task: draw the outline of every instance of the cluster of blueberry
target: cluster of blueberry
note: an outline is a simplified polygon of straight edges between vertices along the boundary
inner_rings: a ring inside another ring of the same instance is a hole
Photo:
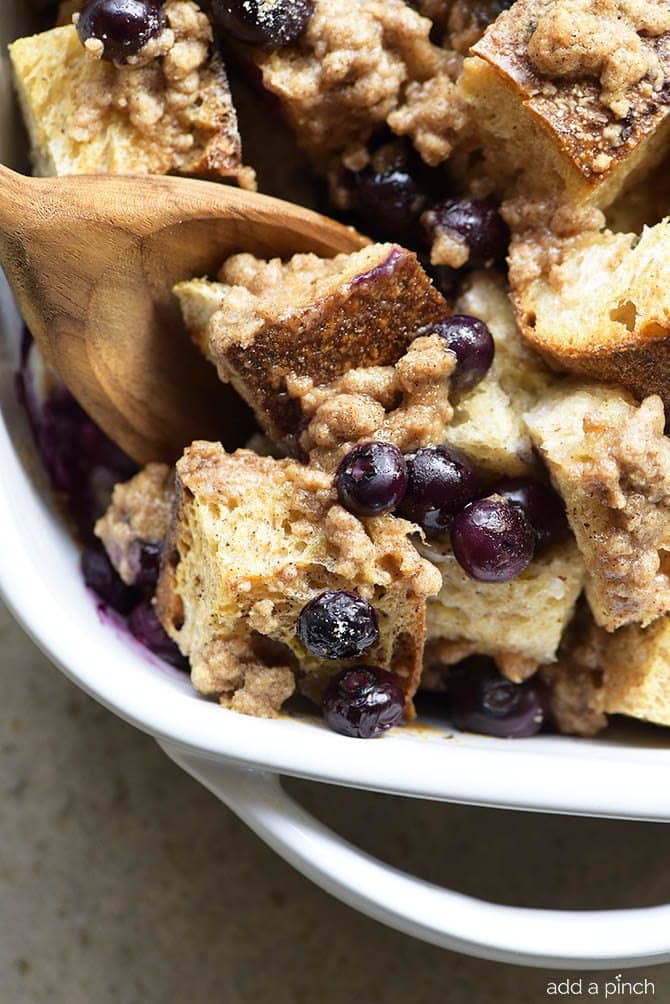
[[[395,446],[381,441],[358,445],[344,458],[335,478],[338,497],[342,506],[359,517],[394,512],[417,524],[429,539],[449,533],[454,556],[468,575],[482,582],[507,582],[526,569],[535,555],[565,537],[568,530],[562,500],[551,488],[532,478],[504,478],[490,485],[485,496],[481,477],[467,457],[450,446],[430,446],[404,457]]]
[[[417,250],[438,287],[446,294],[451,292],[458,271],[447,266],[429,267],[426,252],[433,242],[436,231],[444,229],[461,242],[468,253],[467,268],[475,269],[503,263],[511,235],[492,199],[457,199],[443,194],[450,180],[443,169],[427,167],[407,141],[384,136],[377,147],[372,149],[368,165],[360,171],[343,170],[338,182],[347,193],[352,211],[365,230],[380,238],[398,240]]]
[[[486,496],[482,478],[467,456],[445,445],[427,446],[405,457],[392,443],[373,441],[355,446],[343,459],[334,477],[339,504],[358,517],[371,517],[394,512],[417,524],[429,539],[449,534],[454,557],[469,576],[483,582],[506,582],[525,570],[534,556],[565,537],[568,528],[562,500],[550,487],[532,478],[505,478],[489,486]],[[503,679],[486,659],[451,676],[450,697],[453,724],[499,735],[528,735],[540,729],[546,717],[546,701],[542,686],[534,682],[518,686]],[[346,591],[327,591],[319,595],[303,608],[297,623],[297,636],[309,654],[326,661],[360,658],[379,641],[377,614],[367,599]],[[339,674],[326,691],[323,703],[324,718],[334,730],[364,739],[381,733],[402,719],[405,697],[396,677],[375,667],[358,665]],[[457,359],[451,385],[461,390],[473,388],[487,373],[494,359],[494,343],[488,328],[479,318],[455,314],[430,329],[441,335]]]
[[[357,445],[342,461],[335,476],[335,485],[341,505],[355,515],[365,517],[394,512],[417,524],[428,538],[434,538],[450,532],[453,552],[460,565],[473,578],[487,582],[508,582],[524,570],[537,552],[564,536],[566,527],[563,505],[556,493],[538,481],[527,479],[504,479],[484,489],[481,477],[468,457],[453,448],[442,445],[428,446],[404,457],[393,444],[377,441]],[[458,361],[451,380],[452,387],[460,390],[473,388],[486,374],[494,358],[494,343],[488,328],[480,319],[464,315],[453,315],[429,329],[442,336]]]
[[[451,722],[459,730],[485,734],[503,738],[525,738],[538,734],[550,720],[549,692],[539,679],[533,678],[521,684],[514,684],[500,675],[491,660],[473,657],[460,665],[450,673],[444,701]],[[398,678],[390,673],[364,664],[341,672],[329,685],[323,699],[323,718],[333,730],[347,736],[359,738],[375,738],[400,722],[404,713],[405,701]]]
[[[449,673],[446,695],[443,700],[453,725],[459,729],[503,737],[528,737],[540,731],[549,719],[549,699],[545,686],[535,677],[521,684],[512,683],[501,676],[490,659],[473,656]],[[370,665],[360,664],[344,670],[334,677],[325,691],[322,702],[323,719],[335,732],[355,738],[374,738],[401,722],[405,708],[405,698],[398,676]],[[323,592],[304,607],[298,620],[297,635],[308,652],[323,661],[353,659],[363,655],[378,641],[379,633],[376,611],[366,599],[346,591]]]
[[[89,0],[82,10],[78,24],[78,31],[83,44],[92,39],[103,42],[103,58],[121,64],[125,63],[166,27],[166,21],[162,9],[162,0]],[[276,49],[295,41],[305,29],[314,11],[314,0],[277,0],[269,6],[261,0],[210,0],[211,15],[215,26],[239,41],[272,49]]]
[[[565,537],[568,529],[562,500],[551,488],[531,478],[502,479],[492,486],[488,497],[473,500],[482,482],[466,458],[443,446],[428,447],[405,459],[393,444],[371,443],[358,446],[344,459],[336,478],[341,504],[358,515],[375,515],[400,505],[399,511],[420,524],[428,536],[450,530],[453,553],[466,572],[482,582],[506,582],[525,569],[534,556]],[[452,721],[457,727],[503,736],[533,735],[547,718],[547,698],[541,683],[535,680],[517,686],[502,678],[487,659],[450,674],[448,697]],[[376,611],[366,599],[346,591],[323,592],[304,607],[297,622],[297,637],[311,655],[326,661],[360,658],[378,642],[379,632]],[[339,673],[326,692],[323,704],[324,717],[331,727],[344,734],[365,738],[377,735],[401,721],[405,700],[397,677],[371,666],[357,666]]]

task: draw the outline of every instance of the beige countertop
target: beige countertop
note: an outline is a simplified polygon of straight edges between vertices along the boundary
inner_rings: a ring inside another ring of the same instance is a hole
[[[334,901],[287,866],[211,796],[169,762],[153,742],[99,707],[55,672],[0,607],[0,745],[2,752],[0,831],[0,1004],[211,1004],[350,1004],[405,1004],[475,1004],[547,1002],[547,982],[566,975],[477,961],[426,946],[385,928]],[[531,905],[586,907],[640,905],[670,901],[670,827],[532,815],[405,801],[300,782],[292,788],[321,818],[370,850],[399,865],[466,892]],[[670,966],[645,969],[635,977],[654,980],[656,1001],[670,1001]],[[574,993],[569,1000],[594,999]]]

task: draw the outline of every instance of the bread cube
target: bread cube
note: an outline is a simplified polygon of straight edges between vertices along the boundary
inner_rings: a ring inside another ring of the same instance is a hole
[[[198,442],[189,447],[177,465],[177,502],[167,538],[157,596],[157,611],[165,629],[191,661],[193,683],[201,693],[217,695],[227,706],[249,713],[276,714],[281,703],[264,691],[262,675],[269,668],[282,668],[281,680],[286,691],[296,674],[304,688],[314,696],[343,665],[337,661],[327,666],[306,652],[296,637],[296,621],[303,607],[323,590],[351,590],[366,598],[377,610],[381,640],[359,660],[395,672],[403,683],[409,712],[421,669],[425,624],[425,598],[440,589],[440,574],[418,554],[408,537],[414,527],[389,515],[360,521],[336,504],[330,475],[292,461],[261,457],[243,449],[229,456],[219,444]],[[268,645],[274,646],[270,667],[262,656]],[[274,672],[269,685],[273,693],[278,681]]]
[[[549,393],[525,418],[532,438],[546,462],[554,482],[566,505],[568,517],[586,566],[586,592],[596,623],[610,632],[628,623],[648,624],[670,610],[670,440],[664,435],[665,415],[660,397],[648,397],[641,405],[617,387],[566,382]]]
[[[670,617],[664,615],[644,630],[634,624],[624,628],[607,639],[603,655],[603,694],[604,710],[610,714],[622,714],[670,727]]]
[[[552,375],[520,335],[504,284],[500,278],[488,271],[473,274],[468,287],[454,306],[454,312],[477,316],[488,325],[495,342],[496,350],[492,368],[484,380],[471,390],[452,393],[451,398],[454,414],[445,434],[445,441],[467,453],[481,469],[495,476],[505,475],[518,476],[531,472],[536,465],[532,445],[523,415],[554,381]]]
[[[617,15],[589,4],[570,10],[549,0],[518,0],[491,25],[472,50],[473,56],[465,62],[461,83],[484,144],[493,177],[511,183],[521,172],[534,192],[542,190],[573,202],[589,202],[602,207],[611,203],[623,187],[658,163],[670,137],[670,90],[664,84],[670,74],[670,21],[664,8],[643,4],[635,11]]]
[[[315,11],[303,35],[295,43],[272,52],[246,48],[244,54],[258,66],[264,88],[277,99],[300,144],[319,168],[324,169],[343,160],[352,166],[361,156],[371,135],[386,123],[397,135],[408,135],[426,162],[435,165],[445,160],[466,123],[464,102],[450,76],[451,67],[446,53],[429,41],[431,23],[402,0],[361,0],[353,5],[336,0],[315,0]]]
[[[127,585],[134,585],[142,572],[143,549],[149,546],[157,558],[168,530],[174,496],[173,476],[171,468],[164,464],[151,463],[127,482],[115,484],[112,500],[106,512],[96,523],[95,533],[102,542],[114,567]]]
[[[658,393],[667,405],[670,401],[670,220],[666,219],[653,227],[644,229],[641,235],[591,231],[557,244],[542,273],[525,277],[523,270],[512,268],[513,296],[518,319],[525,337],[555,367],[603,381],[620,383],[640,398]],[[512,263],[522,250],[512,250]]]
[[[108,173],[161,174],[171,172],[231,180],[248,187],[253,185],[253,173],[242,167],[240,137],[225,70],[219,56],[210,54],[211,28],[208,18],[191,0],[167,0],[164,10],[171,27],[153,42],[157,55],[136,65],[119,66],[92,56],[81,43],[73,25],[59,27],[32,37],[19,39],[9,47],[18,95],[30,136],[35,172],[42,176]]]
[[[572,619],[576,603],[584,585],[584,563],[573,540],[569,540],[537,556],[523,573],[513,580],[505,583],[483,583],[470,578],[463,570],[451,553],[447,552],[438,566],[444,583],[438,596],[427,601],[427,636],[429,640],[438,638],[465,645],[470,653],[489,655],[500,660],[503,670],[507,666],[509,676],[515,661],[537,665],[554,661],[565,628]],[[430,557],[431,549],[423,552]]]
[[[568,639],[555,666],[549,667],[543,674],[551,689],[553,715],[561,732],[582,735],[594,735],[606,726],[607,715],[620,714],[666,726],[670,725],[670,617],[664,614],[645,629],[636,624],[625,626],[613,634],[608,634],[592,622],[587,612],[583,611]]]
[[[223,265],[217,285],[201,280],[183,283],[175,287],[188,329],[215,365],[222,379],[228,381],[252,407],[263,430],[275,443],[290,443],[300,429],[303,413],[298,390],[330,383],[344,374],[360,367],[385,367],[397,363],[422,328],[449,314],[447,304],[428,279],[413,253],[391,244],[381,244],[332,259],[321,259],[313,255],[295,255],[286,265],[277,259],[267,262],[246,254],[233,256]],[[293,386],[302,379],[301,389]]]

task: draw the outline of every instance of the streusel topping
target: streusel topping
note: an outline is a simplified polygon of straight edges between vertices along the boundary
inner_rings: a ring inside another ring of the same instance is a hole
[[[123,65],[103,61],[103,43],[98,39],[89,39],[84,45],[89,58],[100,61],[100,71],[96,78],[88,80],[79,87],[75,99],[77,110],[67,125],[69,137],[82,144],[93,139],[107,127],[108,115],[111,109],[125,114],[143,141],[169,152],[174,168],[185,171],[201,158],[217,127],[225,131],[236,130],[236,120],[225,121],[230,107],[216,109],[210,93],[213,84],[224,89],[223,97],[229,102],[228,85],[218,56],[211,56],[213,33],[209,18],[193,0],[168,0],[162,9],[168,25],[160,34],[149,40],[140,52]],[[255,173],[249,168],[237,168],[238,183],[245,188],[255,188]],[[79,15],[75,14],[73,19],[76,24]]]
[[[670,4],[664,0],[561,0],[549,4],[539,18],[528,44],[528,55],[536,70],[548,77],[574,79],[590,76],[600,77],[601,101],[621,120],[630,110],[629,89],[647,77],[652,91],[661,91],[668,74],[658,52],[648,43],[648,39],[656,38],[670,30]]]
[[[449,377],[455,366],[455,355],[447,350],[444,340],[436,334],[417,337],[394,366],[359,368],[351,370],[329,385],[316,387],[308,377],[288,376],[286,383],[289,394],[300,401],[302,413],[309,422],[300,439],[300,446],[315,464],[331,471],[353,444],[365,439],[376,439],[394,444],[406,452],[442,441],[453,412],[449,399]]]

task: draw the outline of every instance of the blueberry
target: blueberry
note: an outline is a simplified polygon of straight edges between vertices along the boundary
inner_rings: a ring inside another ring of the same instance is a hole
[[[146,541],[138,541],[134,549],[133,562],[137,570],[134,577],[134,585],[146,596],[150,597],[155,593],[159,575],[162,550],[162,543]]]
[[[188,661],[182,654],[177,646],[167,634],[163,628],[152,604],[149,600],[142,600],[132,611],[128,619],[128,627],[132,635],[145,647],[161,659],[181,670],[188,671]]]
[[[81,561],[82,574],[86,585],[108,606],[122,615],[128,614],[137,601],[137,594],[135,590],[124,583],[112,565],[106,553],[101,548],[87,547],[82,554]]]
[[[448,199],[436,205],[421,218],[427,240],[432,243],[437,230],[446,230],[466,245],[469,252],[467,266],[471,268],[480,268],[504,260],[510,240],[509,231],[492,200],[459,201]]]
[[[314,0],[211,0],[211,8],[214,22],[222,32],[227,33],[237,40],[251,45],[255,45],[270,49],[277,49],[288,45],[295,41],[303,34],[314,12]]]
[[[481,488],[479,476],[469,459],[458,450],[445,446],[430,446],[422,449],[407,457],[408,484],[405,498],[399,509],[399,514],[420,526],[428,536],[436,536],[448,530],[455,515],[480,494]]]
[[[495,352],[495,345],[488,326],[480,319],[467,315],[453,315],[433,325],[428,333],[437,333],[445,339],[450,350],[456,355],[457,365],[450,378],[450,387],[460,390],[469,390],[478,384],[487,374],[492,364]]]
[[[27,335],[25,352],[17,382],[20,399],[25,407],[40,456],[55,490],[67,496],[68,509],[83,540],[99,547],[92,530],[94,523],[104,512],[108,506],[114,484],[129,479],[137,470],[136,465],[102,433],[67,390],[61,385],[53,386],[45,398],[40,388],[39,367],[36,363],[36,351],[31,339]]]
[[[540,553],[554,544],[564,540],[569,532],[564,503],[561,497],[550,487],[536,480],[528,478],[509,478],[498,481],[492,488],[490,493],[502,496],[523,510],[536,535],[536,553]]]
[[[400,722],[404,713],[405,699],[398,677],[386,671],[367,666],[358,666],[344,671],[332,680],[324,694],[323,703],[324,719],[331,729],[346,736],[367,739],[376,737]]]
[[[377,616],[374,608],[363,598],[348,591],[327,591],[317,596],[304,607],[298,618],[297,636],[309,653],[318,658],[329,660],[351,659],[360,656],[378,642],[379,634]]]
[[[358,172],[346,171],[341,182],[350,192],[353,211],[361,218],[367,228],[377,234],[394,240],[411,235],[428,203],[428,195],[419,177],[422,170],[415,155],[401,139],[383,145],[373,152],[368,166]]]
[[[456,559],[469,576],[483,582],[500,583],[512,580],[527,568],[533,558],[535,546],[535,533],[529,521],[520,507],[499,496],[493,496],[473,502],[464,508],[454,519],[451,531],[452,548]]]
[[[500,675],[489,660],[477,658],[467,660],[450,672],[447,681],[447,698],[450,719],[455,727],[461,730],[482,733],[502,738],[520,738],[533,736],[541,730],[549,718],[549,704],[547,690],[539,679],[533,678],[520,684],[514,684]]]
[[[392,512],[403,499],[407,486],[407,466],[401,452],[393,444],[381,442],[370,442],[355,447],[342,461],[335,476],[335,484],[341,506],[357,516],[371,516]]]
[[[104,43],[103,58],[121,64],[125,63],[142,49],[150,39],[158,35],[166,25],[166,20],[158,0],[88,0],[80,14],[76,29],[83,44],[93,38]]]

